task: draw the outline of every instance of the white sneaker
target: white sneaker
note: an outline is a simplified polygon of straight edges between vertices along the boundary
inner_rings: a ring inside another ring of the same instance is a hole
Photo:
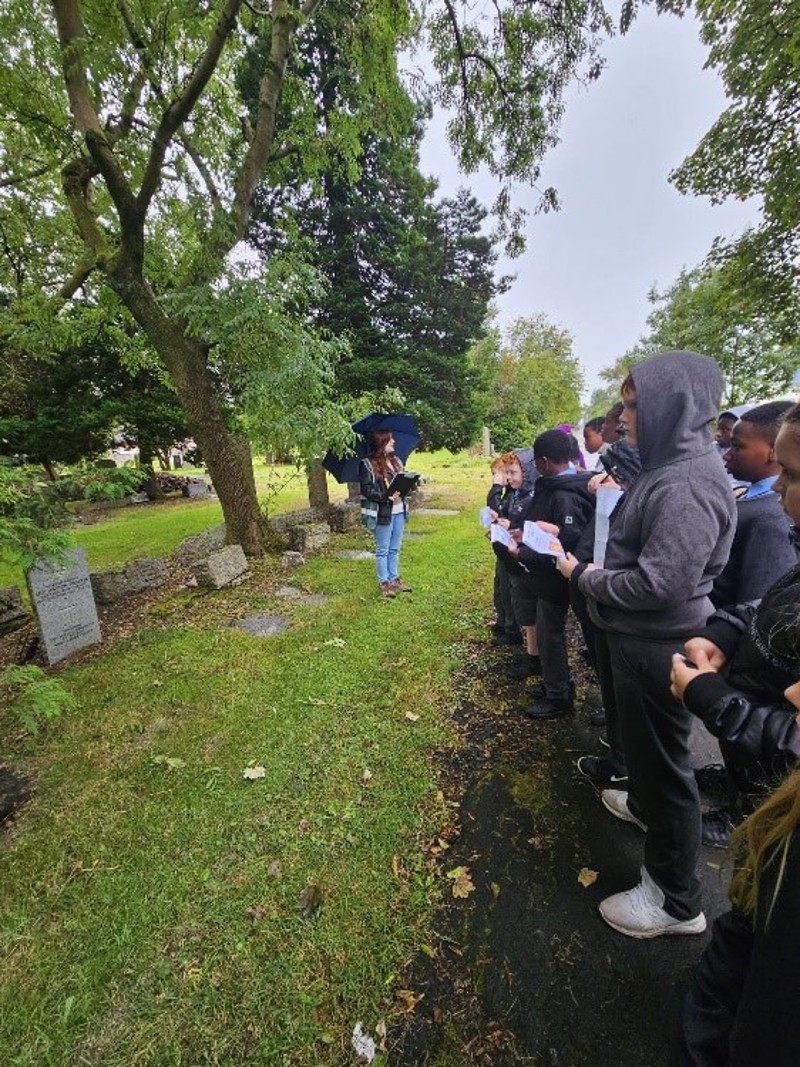
[[[618,818],[635,825],[647,833],[647,826],[643,821],[633,814],[628,806],[628,791],[616,789],[604,789],[601,793],[601,800],[606,809]]]
[[[641,939],[673,934],[690,935],[702,934],[706,929],[706,921],[703,911],[690,920],[677,920],[663,909],[665,898],[664,893],[648,873],[646,867],[641,867],[642,882],[630,890],[618,893],[603,900],[599,906],[602,919],[615,930],[628,936]]]

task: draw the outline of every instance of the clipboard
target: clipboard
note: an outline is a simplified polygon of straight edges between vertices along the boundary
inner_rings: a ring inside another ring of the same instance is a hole
[[[394,492],[399,492],[402,498],[403,498],[416,487],[420,477],[418,473],[403,471],[395,474],[387,486],[387,496],[391,496]]]

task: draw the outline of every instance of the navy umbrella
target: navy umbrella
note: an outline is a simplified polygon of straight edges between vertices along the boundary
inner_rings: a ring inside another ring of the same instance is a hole
[[[321,465],[327,470],[341,483],[358,481],[360,459],[366,458],[368,450],[366,435],[376,431],[391,431],[395,444],[395,452],[404,464],[410,454],[419,444],[420,436],[415,420],[409,415],[372,413],[352,424],[352,428],[359,436],[354,455],[338,456],[331,452],[326,453]]]

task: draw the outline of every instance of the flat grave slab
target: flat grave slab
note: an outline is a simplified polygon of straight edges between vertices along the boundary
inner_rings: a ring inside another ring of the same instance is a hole
[[[230,627],[239,629],[259,637],[275,636],[285,631],[289,625],[289,621],[284,617],[276,615],[258,614],[239,619],[228,623]]]

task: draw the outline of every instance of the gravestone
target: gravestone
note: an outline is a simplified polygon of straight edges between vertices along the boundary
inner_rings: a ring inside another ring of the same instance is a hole
[[[228,545],[195,564],[193,572],[200,586],[219,590],[247,572],[248,568],[247,560],[241,545]]]
[[[37,562],[27,573],[28,589],[37,614],[47,663],[52,665],[83,648],[101,641],[101,633],[84,550],[80,547],[72,550],[58,563]]]
[[[187,477],[186,494],[189,498],[203,497],[207,497],[210,491],[208,484],[204,478],[199,476],[195,477]]]
[[[226,525],[223,523],[206,530],[199,534],[189,536],[180,543],[174,553],[175,559],[183,566],[190,566],[206,558],[214,552],[224,547],[226,538]]]
[[[358,528],[361,521],[361,511],[358,505],[347,503],[335,503],[328,509],[328,521],[331,531],[338,533],[346,533]]]
[[[291,545],[293,549],[305,555],[329,543],[331,535],[331,527],[326,523],[319,522],[297,525],[291,531]]]
[[[304,557],[301,552],[293,551],[284,551],[281,556],[281,564],[284,569],[290,569],[304,565],[305,561]]]
[[[120,567],[92,571],[90,576],[96,601],[100,603],[111,603],[131,595],[164,585],[169,580],[169,571],[165,559],[157,557],[132,561]]]
[[[274,636],[283,632],[288,628],[289,624],[288,620],[281,616],[262,614],[242,618],[227,625],[260,637]]]

